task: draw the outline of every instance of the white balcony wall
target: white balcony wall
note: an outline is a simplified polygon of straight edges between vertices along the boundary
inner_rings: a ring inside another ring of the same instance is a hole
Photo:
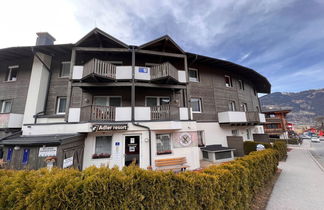
[[[180,116],[180,120],[189,120],[188,109],[187,107],[180,107],[179,110]]]
[[[135,67],[135,79],[140,80],[145,80],[149,81],[151,79],[150,76],[150,68],[146,67]]]
[[[24,114],[7,113],[5,114],[0,114],[0,128],[20,128],[22,127],[23,115]]]
[[[261,123],[265,123],[266,122],[265,115],[266,114],[263,114],[259,113],[259,119]]]
[[[79,108],[69,108],[68,122],[80,122],[80,117],[81,109]]]
[[[184,83],[188,82],[187,81],[186,76],[186,72],[184,71],[178,71],[178,78],[179,82]]]
[[[72,79],[78,80],[82,78],[83,76],[83,66],[73,66]]]
[[[140,120],[138,121],[145,120],[151,120],[151,112],[150,107],[135,107],[135,120]]]
[[[243,122],[247,122],[247,120],[245,112],[228,111],[226,112],[222,112],[218,113],[219,124],[220,123],[230,123]]]
[[[116,69],[116,78],[117,80],[128,79],[132,79],[132,66],[117,66]]]
[[[115,114],[115,120],[118,121],[131,121],[131,107],[116,107]]]

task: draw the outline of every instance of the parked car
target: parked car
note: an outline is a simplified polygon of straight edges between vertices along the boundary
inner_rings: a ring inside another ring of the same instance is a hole
[[[320,138],[317,136],[312,136],[311,138],[311,142],[321,143],[320,142]]]
[[[306,139],[311,139],[311,137],[307,135],[303,135],[305,134],[301,135],[300,134],[300,139],[303,139],[301,140]]]

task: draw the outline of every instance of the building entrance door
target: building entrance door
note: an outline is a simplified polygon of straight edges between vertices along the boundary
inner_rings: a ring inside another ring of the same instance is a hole
[[[131,164],[134,161],[136,165],[139,165],[140,151],[140,136],[125,136],[125,166],[127,166]]]

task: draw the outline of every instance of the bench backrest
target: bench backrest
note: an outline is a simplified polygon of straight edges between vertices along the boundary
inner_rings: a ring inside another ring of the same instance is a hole
[[[175,158],[161,159],[155,160],[155,164],[157,167],[170,166],[177,165],[181,165],[186,163],[186,157],[178,157],[180,158]]]

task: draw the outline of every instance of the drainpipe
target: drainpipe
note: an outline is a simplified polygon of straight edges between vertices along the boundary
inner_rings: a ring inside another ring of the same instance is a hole
[[[149,165],[148,169],[152,169],[152,159],[151,142],[151,131],[150,127],[144,125],[138,124],[140,123],[135,123],[135,49],[133,45],[132,48],[132,78],[131,95],[131,104],[132,114],[131,119],[132,125],[143,128],[147,129],[149,133]]]
[[[34,115],[35,121],[34,119],[34,124],[38,123],[37,122],[37,119],[39,115],[43,113],[44,115],[47,104],[49,91],[50,85],[50,84],[52,73],[50,69],[50,67],[48,67],[44,61],[38,56],[34,49],[34,47],[31,47],[31,50],[33,54],[45,67],[48,70],[49,74],[48,81],[46,89],[45,103],[44,104],[43,111],[39,112]]]

